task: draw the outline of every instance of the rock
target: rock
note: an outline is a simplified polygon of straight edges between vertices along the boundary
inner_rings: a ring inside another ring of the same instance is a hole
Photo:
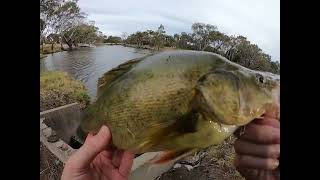
[[[200,162],[202,159],[206,154],[206,153],[201,151],[193,155],[188,156],[184,158],[178,163],[183,164],[194,166],[197,166]]]
[[[65,144],[64,144],[59,148],[62,148],[60,149],[64,151],[68,150],[68,146]]]
[[[59,139],[60,138],[56,135],[52,135],[48,137],[47,140],[48,142],[53,143],[58,141]]]
[[[190,165],[184,165],[187,169],[189,171],[193,169],[194,167]]]
[[[182,167],[180,166],[182,165],[178,163],[174,165],[173,168],[174,169]]]
[[[56,141],[56,145],[55,143],[56,147],[60,148],[62,148],[60,147],[64,145],[63,141],[58,141],[57,143]]]
[[[45,137],[49,137],[52,133],[52,129],[49,127],[45,128],[42,130],[42,131]]]

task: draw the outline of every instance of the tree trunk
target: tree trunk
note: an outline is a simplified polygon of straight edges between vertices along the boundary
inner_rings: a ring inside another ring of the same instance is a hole
[[[67,40],[64,36],[64,39],[69,48],[69,50],[72,50],[72,41],[71,40]]]
[[[60,40],[60,45],[61,51],[64,51],[63,44],[63,42],[61,38],[60,38],[59,42]]]
[[[53,53],[54,49],[54,43],[51,43],[51,53]]]
[[[76,41],[73,41],[74,46],[77,47],[78,47],[78,43],[77,45]]]
[[[44,42],[42,40],[41,45],[41,53],[43,53],[44,46]]]
[[[208,45],[206,43],[206,46],[205,44],[201,50],[202,51],[204,51],[207,47]]]
[[[72,42],[70,40],[66,42],[69,48],[69,50],[72,50],[73,49],[72,44]]]
[[[65,39],[66,42],[69,48],[69,50],[72,50],[72,41],[70,40]]]

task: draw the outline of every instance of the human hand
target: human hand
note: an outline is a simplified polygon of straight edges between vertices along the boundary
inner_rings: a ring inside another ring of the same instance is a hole
[[[102,126],[100,130],[97,135],[89,134],[87,137],[85,142],[82,147],[69,158],[65,165],[62,175],[61,179],[64,180],[127,180],[132,166],[134,156],[131,152],[119,150],[111,146],[111,133],[108,127]]]
[[[237,155],[236,158],[235,165],[240,173],[248,180],[280,180],[280,169],[278,168],[279,162],[278,158],[280,157],[280,121],[269,116],[264,116],[263,118],[255,120],[246,126],[244,134],[239,137],[236,141],[234,147]]]

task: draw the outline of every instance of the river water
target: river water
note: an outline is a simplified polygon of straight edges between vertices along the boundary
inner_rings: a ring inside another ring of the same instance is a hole
[[[45,58],[41,60],[40,65],[40,71],[63,71],[68,73],[76,79],[82,81],[85,85],[89,93],[91,100],[95,100],[97,87],[97,81],[104,73],[122,63],[135,58],[142,57],[150,53],[152,51],[120,46],[105,45],[92,48],[82,48],[78,50],[67,52],[67,51],[51,54],[50,54]]]

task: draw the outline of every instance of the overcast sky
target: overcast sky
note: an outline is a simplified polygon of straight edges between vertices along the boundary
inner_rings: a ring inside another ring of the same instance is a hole
[[[271,55],[273,60],[280,61],[280,0],[113,0],[79,0],[79,5],[82,11],[88,14],[88,18],[95,21],[100,30],[108,36],[113,35],[121,36],[122,32],[126,32],[129,34],[139,31],[150,29],[156,30],[159,25],[163,24],[167,33],[173,35],[174,33],[187,32],[191,32],[191,25],[195,22],[201,22],[216,25],[220,31],[230,35],[241,35],[245,36],[252,42],[256,44],[265,52]]]

